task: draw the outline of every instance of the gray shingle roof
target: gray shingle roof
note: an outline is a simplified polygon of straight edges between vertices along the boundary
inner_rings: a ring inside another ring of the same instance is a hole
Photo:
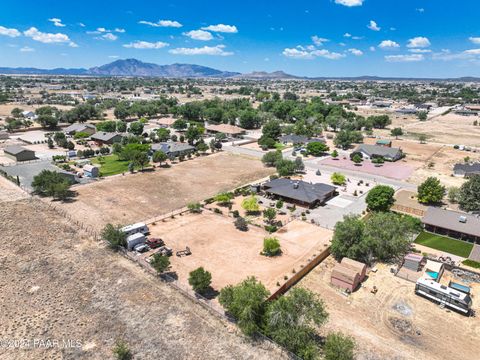
[[[121,135],[117,133],[105,132],[98,132],[91,136],[92,139],[103,141],[109,141],[119,135]]]
[[[480,217],[473,215],[454,211],[441,209],[442,208],[429,207],[422,220],[423,223],[426,224],[442,228],[452,230],[457,232],[480,237]],[[466,217],[466,222],[459,221],[461,216]]]
[[[472,164],[455,164],[454,168],[454,172],[462,172],[470,174],[473,173],[480,173],[480,163],[474,163]]]
[[[34,151],[30,150],[18,145],[12,145],[4,148],[4,152],[12,155],[16,155],[21,153],[25,151],[29,151],[32,152]]]
[[[167,154],[172,153],[181,152],[185,152],[194,151],[195,149],[196,148],[186,143],[176,142],[161,142],[163,143],[153,144],[151,147],[152,151],[158,151],[158,150],[162,151]]]
[[[374,145],[364,144],[360,144],[355,150],[355,152],[363,152],[370,156],[379,156],[391,158],[396,158],[401,156],[402,152],[403,151],[399,148],[390,147]]]
[[[92,129],[96,129],[96,127],[94,125],[90,124],[82,124],[76,123],[69,126],[64,129],[64,132],[68,133],[73,132],[80,132],[88,128]]]
[[[327,184],[319,183],[312,184],[307,182],[280,178],[282,179],[275,179],[262,185],[265,187],[267,192],[284,197],[311,204],[317,201],[324,202],[336,189],[336,187]]]

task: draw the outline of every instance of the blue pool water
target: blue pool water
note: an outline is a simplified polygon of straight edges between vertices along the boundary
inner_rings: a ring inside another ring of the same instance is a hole
[[[436,272],[430,271],[426,271],[426,272],[432,279],[436,280],[438,277],[438,273]]]

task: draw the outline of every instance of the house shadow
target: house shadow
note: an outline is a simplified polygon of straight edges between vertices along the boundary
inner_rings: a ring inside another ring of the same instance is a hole
[[[163,279],[167,282],[173,282],[178,280],[178,274],[174,271],[169,271],[165,272],[160,275],[162,279]]]

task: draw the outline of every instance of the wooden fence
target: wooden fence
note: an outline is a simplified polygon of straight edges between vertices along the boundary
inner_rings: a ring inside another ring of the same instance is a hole
[[[420,209],[410,207],[397,204],[394,204],[391,209],[393,211],[402,213],[418,217],[422,217],[425,215],[425,211]]]

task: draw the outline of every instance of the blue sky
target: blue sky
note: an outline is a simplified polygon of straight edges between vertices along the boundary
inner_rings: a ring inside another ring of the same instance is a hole
[[[256,70],[274,71],[281,70],[297,75],[314,76],[357,76],[361,75],[435,77],[480,76],[480,29],[478,18],[480,11],[480,0],[329,0],[263,1],[259,0],[225,1],[127,1],[123,0],[109,1],[3,1],[0,5],[0,66],[53,68],[58,67],[88,67],[101,65],[122,58],[132,58],[160,64],[193,63],[231,71],[248,72]]]

